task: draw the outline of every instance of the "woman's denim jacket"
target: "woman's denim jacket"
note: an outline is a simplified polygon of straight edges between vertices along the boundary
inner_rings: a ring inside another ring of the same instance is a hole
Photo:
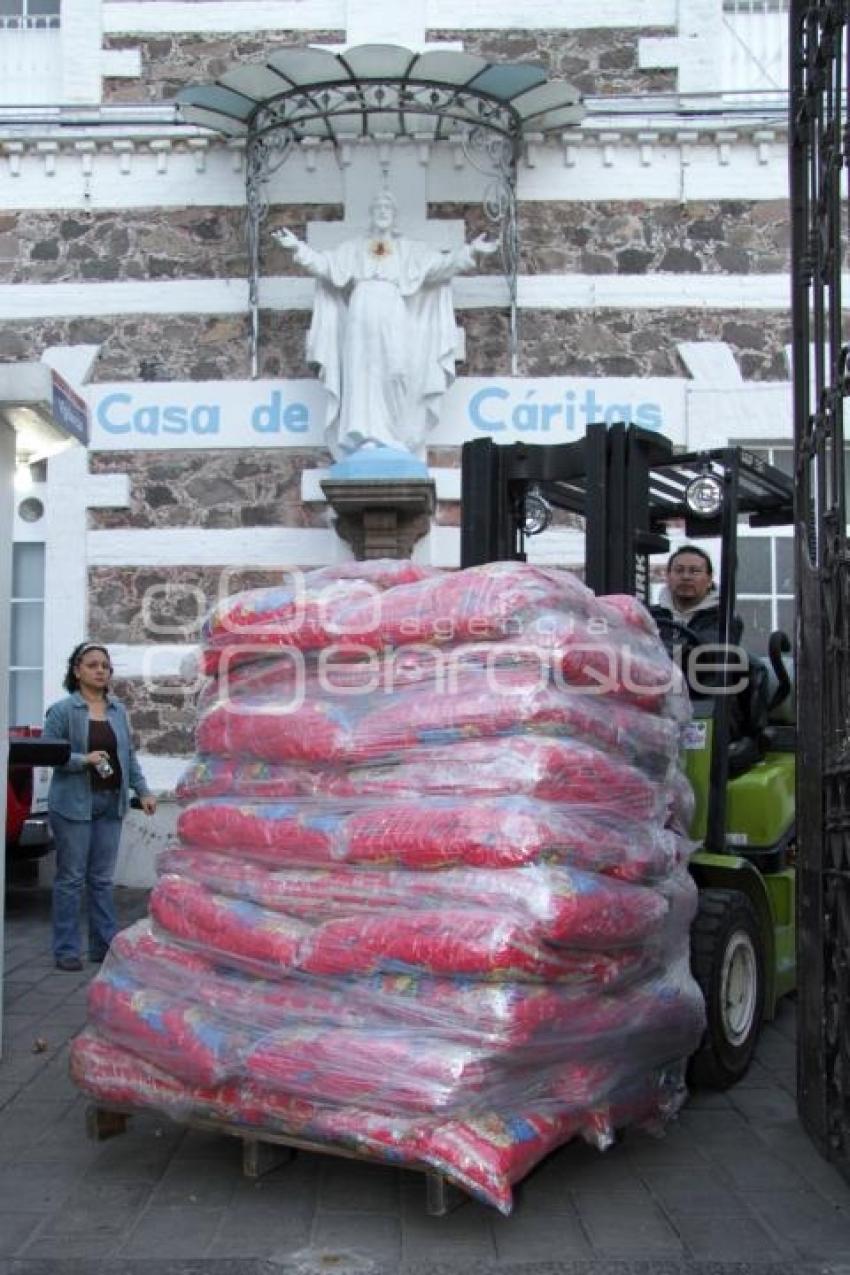
[[[71,754],[67,763],[54,768],[48,795],[48,810],[71,820],[86,821],[92,817],[92,791],[89,768],[84,756],[90,751],[88,743],[89,714],[87,702],[78,691],[48,707],[44,730],[45,736],[68,740],[71,746]],[[115,735],[121,771],[121,787],[119,793],[119,814],[123,817],[129,805],[129,788],[133,788],[139,796],[146,796],[150,791],[133,749],[126,710],[119,700],[108,694],[106,718]]]

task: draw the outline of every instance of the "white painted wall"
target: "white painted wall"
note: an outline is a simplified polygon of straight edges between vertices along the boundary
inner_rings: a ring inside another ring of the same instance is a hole
[[[70,104],[99,104],[101,97],[101,46],[102,42],[101,5],[90,0],[62,0],[60,33],[62,44],[60,102]]]
[[[242,0],[236,5],[225,0],[204,0],[188,2],[176,0],[106,2],[103,6],[103,30],[116,34],[184,32],[217,33],[234,31],[343,29],[351,19],[351,0],[338,0],[254,0]],[[499,29],[558,29],[566,25],[573,29],[637,27],[644,25],[676,26],[677,0],[561,0],[560,4],[547,0],[468,0],[461,6],[454,0],[415,0],[428,28]],[[375,31],[381,32],[380,21],[392,25],[400,9],[396,0],[364,0],[374,11]]]
[[[0,34],[0,105],[26,105],[44,102],[45,87],[50,86],[51,97],[55,93],[54,86],[61,80],[62,62],[61,34],[59,30],[4,30]]]
[[[761,119],[718,129],[717,119],[618,121],[592,118],[560,139],[528,143],[517,174],[520,200],[584,202],[590,199],[621,199],[626,189],[631,199],[780,199],[788,197],[785,115],[776,112]],[[0,136],[0,188],[0,209],[123,209],[151,207],[244,207],[245,200],[243,145],[159,129],[125,129],[111,140],[81,129],[61,135]],[[329,149],[316,147],[297,150],[269,181],[267,189],[271,204],[343,202],[347,173]],[[426,176],[425,192],[430,201],[480,201],[485,183],[480,173],[465,161],[461,148],[443,144],[420,148],[417,156]],[[404,140],[390,147],[389,182],[401,185],[412,144]]]
[[[339,29],[345,26],[345,0],[312,0],[306,5],[303,0],[251,0],[235,4],[225,0],[204,0],[185,2],[178,0],[155,0],[151,2],[110,2],[102,4],[104,31],[110,34],[138,34],[191,32],[202,34],[238,31]]]
[[[788,275],[675,274],[631,275],[520,275],[517,280],[519,309],[528,310],[647,309],[760,310],[786,309],[790,300]],[[16,284],[0,285],[0,312],[6,319],[26,319],[144,314],[240,314],[248,309],[248,282],[236,278],[215,280],[195,279],[94,283]],[[260,282],[260,307],[273,311],[306,311],[312,308],[315,285],[311,279],[270,276]],[[455,305],[462,309],[487,309],[507,306],[506,284],[500,276],[459,276],[451,283]],[[845,309],[849,306],[845,284]]]
[[[15,465],[15,436],[13,430],[0,419],[0,778],[0,820],[5,830],[7,788],[5,778],[7,773],[8,755],[9,636],[12,554],[13,485]],[[3,1048],[3,997],[5,902],[4,896],[0,901],[0,1056]],[[0,850],[0,887],[5,880],[5,835]]]

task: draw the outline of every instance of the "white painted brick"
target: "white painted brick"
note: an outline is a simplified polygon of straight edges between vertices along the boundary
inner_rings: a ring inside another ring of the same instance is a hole
[[[116,49],[114,50],[102,50],[100,55],[101,75],[105,78],[121,78],[130,79],[139,78],[141,74],[141,52],[137,49]]]

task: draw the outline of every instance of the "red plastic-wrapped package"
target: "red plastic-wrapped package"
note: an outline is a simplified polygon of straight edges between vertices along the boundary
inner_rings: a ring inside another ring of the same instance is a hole
[[[179,784],[178,841],[163,854],[149,920],[120,935],[91,990],[90,1029],[75,1044],[71,1062],[78,1083],[99,1100],[295,1136],[394,1162],[435,1169],[506,1212],[513,1184],[550,1150],[574,1135],[604,1146],[619,1125],[670,1115],[682,1093],[668,1081],[701,1038],[705,1009],[688,967],[688,931],[696,895],[686,872],[688,789],[676,761],[686,702],[646,610],[629,598],[596,598],[570,573],[509,562],[449,574],[386,562],[319,570],[224,602],[207,622],[203,664],[212,675],[199,705],[198,755]]]
[[[175,876],[165,876],[160,878],[151,896],[150,905],[151,915],[166,932],[216,956],[224,956],[243,968],[264,973],[270,969],[276,972],[297,968],[301,946],[309,932],[307,927],[293,919],[249,903],[240,903]]]
[[[553,803],[520,796],[484,798],[380,801],[376,800],[263,802],[225,798],[191,804],[178,817],[177,832],[185,844],[255,860],[270,866],[320,866],[347,863],[367,867],[397,865],[419,871],[457,866],[505,868],[549,860],[638,882],[664,876],[687,855],[686,843],[668,830],[590,807]]]
[[[197,733],[198,747],[203,753],[251,758],[273,763],[354,764],[393,759],[417,747],[498,736],[545,735],[589,745],[626,760],[659,781],[666,779],[678,750],[678,726],[673,720],[639,711],[629,705],[550,686],[535,685],[529,672],[511,669],[494,676],[466,674],[456,687],[436,695],[423,695],[420,685],[376,696],[367,694],[342,698],[327,692],[306,700],[301,694],[281,703],[273,694],[224,699],[211,706],[200,719]]]
[[[198,1005],[154,989],[144,988],[111,968],[90,985],[88,996],[88,1017],[104,1035],[133,1052],[139,1053],[180,1078],[197,1084],[208,1085],[219,1083],[238,1073],[241,1057],[250,1043],[246,1034],[226,1021],[218,1021]]]
[[[171,848],[161,858],[158,870],[193,880],[213,890],[313,922],[365,912],[382,914],[389,909],[453,907],[489,908],[518,914],[527,924],[536,922],[545,941],[562,946],[597,949],[635,945],[648,940],[668,912],[667,899],[658,891],[550,863],[507,868],[499,872],[473,868],[428,872],[343,866],[317,870],[291,869],[276,871],[234,857],[190,849]]]
[[[357,644],[374,645],[376,640],[373,616],[379,608],[382,592],[427,580],[435,574],[429,569],[407,562],[386,560],[367,563],[346,564],[305,572],[292,571],[281,585],[247,591],[227,599],[218,605],[205,623],[204,636],[211,647],[219,649],[243,644],[261,649],[265,647],[313,649],[335,642],[344,636]],[[346,615],[353,609],[371,619],[346,627]]]
[[[411,1114],[378,1112],[354,1105],[326,1105],[246,1080],[214,1086],[188,1084],[86,1029],[71,1045],[71,1074],[76,1083],[95,1101],[125,1110],[157,1108],[177,1119],[220,1119],[229,1129],[264,1130],[356,1150],[362,1154],[445,1174],[450,1180],[505,1214],[512,1210],[512,1185],[524,1177],[539,1160],[578,1134],[600,1146],[609,1145],[617,1128],[669,1119],[682,1100],[682,1086],[666,1069],[619,1080],[607,1099],[580,1112],[549,1100],[520,1112],[484,1112],[464,1117],[443,1119]]]

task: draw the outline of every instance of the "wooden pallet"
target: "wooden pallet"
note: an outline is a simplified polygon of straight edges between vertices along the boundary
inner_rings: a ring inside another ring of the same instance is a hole
[[[299,1150],[368,1163],[385,1164],[393,1163],[376,1155],[356,1151],[338,1144],[317,1142],[267,1130],[247,1130],[242,1126],[200,1117],[191,1117],[179,1122],[189,1127],[239,1139],[242,1145],[242,1172],[248,1178],[257,1179],[294,1159]],[[404,1169],[423,1174],[425,1178],[426,1211],[429,1216],[445,1217],[468,1199],[468,1195],[431,1167],[414,1162],[405,1162]],[[101,1141],[125,1133],[130,1119],[137,1111],[93,1104],[86,1108],[86,1131],[91,1140]]]

